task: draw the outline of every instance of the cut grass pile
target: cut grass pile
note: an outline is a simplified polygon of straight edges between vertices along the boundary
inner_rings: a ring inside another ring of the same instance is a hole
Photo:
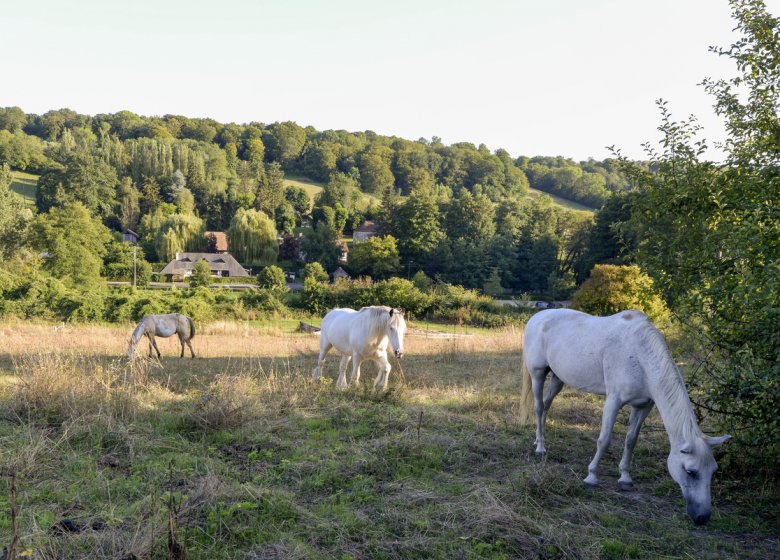
[[[732,480],[722,470],[713,481],[713,518],[705,528],[694,527],[686,515],[680,491],[664,469],[668,443],[657,414],[649,418],[634,457],[635,493],[617,491],[617,467],[627,418],[620,420],[611,452],[602,460],[603,488],[587,491],[581,483],[596,440],[602,399],[565,390],[551,409],[547,434],[549,455],[540,461],[533,456],[533,429],[518,423],[520,333],[497,331],[457,339],[407,338],[407,357],[394,365],[387,394],[369,391],[375,368],[365,365],[361,386],[338,392],[334,387],[338,358],[329,358],[323,384],[309,382],[318,343],[316,335],[297,335],[244,324],[221,323],[201,327],[193,342],[202,359],[178,359],[177,341],[159,340],[163,361],[123,362],[130,327],[68,326],[55,331],[47,324],[9,323],[0,325],[0,462],[3,474],[14,473],[21,550],[37,558],[167,558],[171,557],[210,558],[769,558],[778,550],[777,493],[771,484]],[[9,476],[0,476],[0,544],[11,544]]]

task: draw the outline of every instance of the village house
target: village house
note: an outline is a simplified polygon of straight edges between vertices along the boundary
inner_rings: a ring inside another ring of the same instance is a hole
[[[212,276],[223,277],[246,277],[250,276],[249,272],[240,265],[233,256],[227,253],[199,253],[190,252],[186,253],[177,253],[175,257],[160,273],[162,275],[170,275],[173,281],[181,281],[192,275],[192,272],[196,262],[202,259],[208,263]]]
[[[353,242],[358,243],[366,241],[369,238],[378,234],[378,228],[376,224],[372,221],[366,220],[357,228],[353,232]]]
[[[348,273],[341,267],[338,267],[333,273],[332,275],[334,283],[341,279],[349,279],[350,277]]]
[[[122,238],[123,242],[136,243],[138,242],[139,238],[138,234],[128,228],[125,228],[122,234]]]
[[[341,251],[339,256],[338,261],[345,264],[348,260],[349,247],[347,243],[343,241],[336,241],[336,245]]]
[[[204,235],[209,245],[208,248],[208,252],[213,253],[228,253],[228,240],[225,232],[215,231],[206,231]]]

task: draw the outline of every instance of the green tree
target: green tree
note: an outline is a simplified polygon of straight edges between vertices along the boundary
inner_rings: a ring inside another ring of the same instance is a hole
[[[349,256],[349,267],[358,274],[367,274],[376,279],[382,279],[392,275],[400,270],[400,259],[396,239],[388,234],[386,237],[374,236],[361,243],[354,243]]]
[[[43,269],[62,281],[70,287],[85,291],[99,290],[103,285],[101,274],[103,263],[102,257],[106,252],[106,246],[111,240],[110,232],[100,221],[91,217],[88,209],[80,202],[71,202],[62,207],[54,207],[49,212],[38,215],[31,226],[31,237],[34,248],[47,254],[43,262]]]
[[[1,164],[0,169],[0,258],[7,260],[22,250],[26,244],[27,239],[27,228],[33,217],[32,211],[26,207],[25,203],[17,194],[10,190],[12,179],[10,169],[7,164]]]
[[[453,198],[447,207],[446,218],[446,228],[448,236],[453,239],[478,239],[483,240],[492,237],[495,233],[495,206],[486,195],[479,192],[474,194],[462,188],[457,197]]]
[[[425,186],[413,189],[407,200],[397,211],[397,227],[395,228],[401,253],[406,260],[412,259],[419,263],[430,253],[432,252],[444,236],[440,226],[441,216],[437,200],[432,188]]]
[[[319,221],[315,225],[312,232],[304,237],[301,244],[302,251],[305,255],[305,260],[309,262],[316,261],[320,263],[326,270],[333,270],[337,267],[340,254],[340,249],[336,246],[337,236],[335,230],[323,221]]]
[[[265,144],[267,145],[271,160],[278,162],[283,165],[296,159],[302,152],[306,139],[306,134],[305,130],[294,122],[288,121],[286,122],[276,123],[268,127],[267,132],[264,136]]]
[[[173,214],[163,219],[155,233],[155,250],[158,257],[166,262],[172,260],[177,252],[200,250],[205,244],[203,221],[198,217],[191,214]]]
[[[231,251],[241,262],[250,263],[254,265],[270,265],[276,261],[278,253],[278,245],[274,223],[267,215],[259,211],[240,208],[236,213],[228,228],[227,235]]]
[[[276,291],[282,291],[286,289],[286,280],[284,272],[280,267],[273,265],[263,267],[257,275],[257,283],[259,287]]]
[[[75,152],[63,158],[63,169],[54,169],[43,174],[39,179],[36,194],[36,203],[39,211],[45,212],[54,207],[61,207],[70,202],[79,202],[91,212],[105,217],[113,212],[118,181],[116,172],[113,167],[103,161],[88,154]]]
[[[304,188],[291,185],[285,189],[285,198],[292,206],[297,215],[301,217],[309,215],[311,210],[311,199]]]
[[[308,262],[304,267],[304,278],[312,278],[318,282],[327,282],[329,278],[328,274],[321,264],[318,262]]]
[[[142,249],[114,238],[106,247],[106,253],[103,258],[103,274],[107,279],[132,282],[135,278],[137,286],[147,286],[151,278],[151,265],[146,259]],[[134,261],[134,250],[135,252],[135,264]]]
[[[780,416],[776,413],[780,396],[780,304],[780,133],[780,63],[780,20],[770,14],[761,0],[730,0],[732,12],[741,36],[729,49],[713,48],[714,52],[735,62],[739,74],[728,80],[704,80],[705,89],[714,99],[715,112],[724,119],[727,139],[723,145],[726,157],[722,165],[703,160],[707,143],[697,137],[698,127],[694,121],[674,122],[664,102],[660,102],[663,136],[660,153],[649,152],[653,173],[623,160],[625,170],[641,190],[631,221],[638,236],[637,262],[652,276],[674,311],[691,327],[690,335],[701,342],[704,361],[689,381],[700,396],[694,400],[715,411],[743,445],[742,455],[776,459],[780,456]]]
[[[211,270],[208,263],[205,259],[199,259],[195,264],[191,275],[188,279],[189,286],[192,288],[204,287],[208,287],[212,284]]]

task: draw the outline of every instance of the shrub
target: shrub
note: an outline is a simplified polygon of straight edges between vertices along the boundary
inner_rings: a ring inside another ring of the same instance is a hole
[[[106,301],[100,294],[92,293],[88,294],[74,293],[72,292],[67,294],[59,300],[58,311],[65,320],[76,322],[101,321],[104,317],[106,309]]]
[[[669,313],[666,305],[654,289],[652,280],[636,266],[596,265],[591,272],[591,276],[573,296],[573,308],[597,315],[610,315],[628,309],[636,309],[645,313],[654,322],[662,322],[668,319]]]
[[[261,288],[276,290],[282,291],[286,289],[286,281],[284,271],[276,265],[271,265],[263,268],[257,275],[257,285]]]
[[[304,282],[304,288],[302,292],[302,302],[305,309],[311,313],[316,314],[321,314],[331,308],[331,298],[328,291],[328,287],[325,283],[318,281],[313,276],[306,276]]]
[[[254,310],[269,314],[286,312],[287,308],[274,291],[263,289],[253,289],[242,293],[240,300],[245,306]]]
[[[304,278],[312,278],[319,282],[328,282],[329,278],[328,274],[323,267],[319,262],[310,262],[305,265],[304,270]]]
[[[189,284],[191,288],[204,287],[208,287],[211,283],[211,270],[206,260],[200,259],[194,265],[192,274],[189,278]]]

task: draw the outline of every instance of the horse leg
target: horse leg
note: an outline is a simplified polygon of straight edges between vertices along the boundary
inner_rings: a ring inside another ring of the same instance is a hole
[[[147,332],[146,335],[149,342],[148,354],[150,358],[153,357],[153,352],[154,336],[151,334]]]
[[[621,490],[630,490],[633,486],[633,481],[629,473],[629,467],[633,450],[635,446],[641,426],[643,422],[653,408],[652,402],[644,406],[632,406],[629,421],[629,429],[626,436],[623,455],[619,465],[621,475],[618,481],[618,484]]]
[[[151,355],[151,347],[153,347],[157,354],[158,359],[161,359],[161,353],[156,343],[155,336],[150,334],[149,336],[151,344],[150,351],[150,357]]]
[[[320,379],[323,365],[324,365],[325,357],[327,353],[330,349],[333,346],[325,340],[321,340],[320,351],[317,364],[313,371],[312,377],[313,381],[317,381]]]
[[[544,424],[546,417],[543,400],[543,396],[545,380],[548,368],[536,368],[528,371],[531,378],[532,390],[535,406],[536,428],[536,437],[535,442],[536,448],[535,453],[539,455],[546,453],[544,441]]]
[[[361,363],[361,359],[358,353],[354,352],[352,357],[353,369],[352,373],[351,382],[353,382],[357,385],[359,382],[361,371],[360,372]]]
[[[182,334],[177,332],[181,347],[180,358],[184,358],[185,345],[184,338]]]
[[[618,413],[623,404],[618,396],[613,394],[607,396],[603,410],[601,430],[597,443],[597,450],[595,455],[588,467],[588,476],[584,479],[584,483],[590,486],[594,486],[598,484],[597,468],[599,462],[609,445],[611,437],[611,433]]]
[[[191,353],[191,357],[193,360],[196,356],[195,353],[191,344],[191,340],[189,339],[185,339],[185,341]],[[182,348],[182,358],[184,352]]]
[[[564,384],[552,371],[551,374],[550,383],[545,394],[543,402],[542,425],[546,423],[547,414],[555,397],[562,389]]]
[[[341,359],[339,367],[339,374],[337,382],[337,387],[343,389],[347,388],[348,384],[346,380],[346,370],[349,362],[352,357],[348,355],[344,355]]]
[[[374,386],[374,390],[383,390],[387,388],[391,366],[386,355],[381,356],[375,360],[379,369],[379,373],[375,379]]]

